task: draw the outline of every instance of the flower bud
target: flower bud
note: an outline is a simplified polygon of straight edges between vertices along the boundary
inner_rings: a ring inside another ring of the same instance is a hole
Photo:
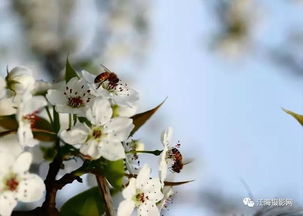
[[[32,75],[31,71],[27,68],[23,67],[15,67],[9,72],[6,78],[8,88],[16,92],[16,94],[21,94],[25,92],[31,91],[34,88],[35,80]]]

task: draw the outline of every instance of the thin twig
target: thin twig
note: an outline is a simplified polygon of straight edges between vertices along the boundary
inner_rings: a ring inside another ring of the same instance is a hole
[[[104,176],[96,175],[96,180],[97,180],[101,195],[103,196],[105,207],[106,216],[113,216],[114,214],[113,205],[111,196],[110,192],[109,185],[105,177]]]
[[[76,180],[81,183],[82,183],[82,180],[80,176],[78,176],[82,174],[79,174],[78,170],[76,170],[72,172],[64,175],[63,177],[55,182],[55,186],[57,190],[61,190],[66,184],[70,184],[71,183],[75,180]]]

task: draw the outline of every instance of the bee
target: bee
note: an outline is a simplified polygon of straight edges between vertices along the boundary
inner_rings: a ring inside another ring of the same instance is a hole
[[[171,158],[173,162],[171,168],[172,171],[178,173],[182,170],[184,164],[183,163],[183,157],[181,153],[178,149],[174,147],[170,151],[170,158]]]
[[[182,161],[183,158],[181,153],[178,149],[174,147],[174,148],[171,149],[171,158],[175,161]]]
[[[113,88],[114,86],[115,88],[120,80],[117,75],[113,72],[111,71],[103,65],[101,65],[104,71],[95,78],[94,83],[98,84],[99,82],[99,86],[98,86],[99,88],[101,84],[102,85],[103,82],[108,81],[109,84],[108,85]]]
[[[180,172],[182,169],[184,165],[182,161],[183,160],[178,160],[174,161],[174,162],[171,167],[171,169],[173,172],[180,173]]]

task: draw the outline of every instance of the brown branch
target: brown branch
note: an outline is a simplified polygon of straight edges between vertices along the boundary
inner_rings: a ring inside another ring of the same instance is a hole
[[[70,173],[66,174],[60,179],[55,182],[55,186],[57,190],[61,190],[66,184],[70,184],[71,183],[75,180],[76,180],[81,183],[82,183],[82,181],[81,177],[77,174],[78,170],[74,171]]]
[[[109,185],[105,177],[100,175],[96,175],[96,180],[97,180],[100,192],[103,197],[104,201],[106,216],[114,216],[114,213],[112,200],[110,192]]]
[[[43,203],[41,208],[44,209],[51,211],[57,210],[56,209],[56,194],[58,189],[55,186],[57,173],[59,172],[61,165],[63,161],[60,154],[58,152],[55,158],[51,164],[50,162],[49,169],[49,170],[46,178],[44,182],[46,187],[46,195],[44,203]]]

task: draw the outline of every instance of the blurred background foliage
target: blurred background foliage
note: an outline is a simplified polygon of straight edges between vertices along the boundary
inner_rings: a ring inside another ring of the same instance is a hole
[[[180,140],[186,158],[195,160],[186,166],[180,179],[195,178],[195,182],[180,189],[173,202],[172,208],[168,208],[167,215],[184,215],[190,207],[193,215],[241,215],[245,214],[268,215],[277,215],[286,209],[270,211],[256,208],[250,209],[242,204],[242,199],[252,193],[256,199],[274,198],[276,197],[294,199],[295,208],[288,211],[299,211],[303,200],[303,140],[302,129],[279,108],[285,107],[299,113],[303,112],[303,100],[302,96],[303,84],[303,2],[299,0],[264,1],[260,0],[193,0],[189,1],[89,0],[85,1],[75,0],[1,0],[0,5],[0,65],[3,76],[6,72],[6,66],[24,65],[33,69],[39,79],[50,80],[57,80],[61,77],[67,55],[77,69],[83,68],[98,74],[98,65],[102,63],[117,73],[125,80],[131,83],[142,94],[142,111],[152,107],[168,96],[166,104],[156,116],[139,134],[147,148],[155,149],[160,146],[159,133],[170,124],[176,128],[175,141]],[[77,186],[63,190],[59,201],[67,200],[66,192],[77,194],[88,186]],[[154,161],[147,156],[141,159]],[[240,179],[245,179],[245,184]]]

